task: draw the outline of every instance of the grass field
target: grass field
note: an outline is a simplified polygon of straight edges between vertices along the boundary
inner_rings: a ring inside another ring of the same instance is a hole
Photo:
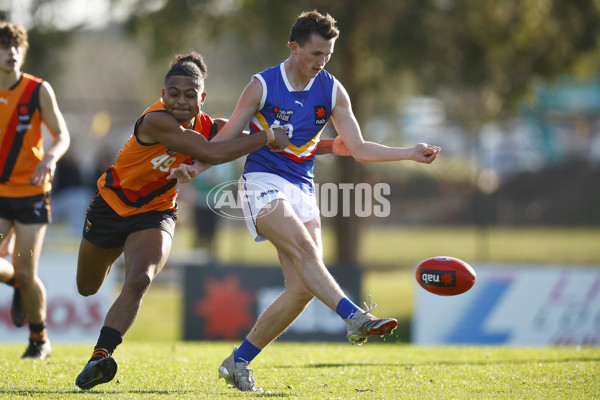
[[[414,269],[419,261],[437,255],[451,255],[469,261],[476,270],[480,261],[548,265],[580,264],[600,268],[600,228],[496,228],[485,231],[475,227],[425,227],[419,228],[371,227],[366,229],[361,244],[362,264],[365,268],[362,289],[364,295],[373,294],[378,305],[377,315],[386,315],[398,319],[399,325],[395,339],[406,342],[410,340],[410,323],[415,285]],[[137,340],[173,339],[180,338],[181,294],[176,288],[155,286],[149,292],[137,323],[129,334]],[[266,242],[255,244],[244,227],[239,224],[224,225],[219,232],[217,240],[216,260],[224,264],[277,265],[278,261],[273,246]],[[177,232],[172,258],[185,258],[185,254],[191,243],[190,231],[184,226]],[[149,334],[145,322],[151,324],[157,310],[164,310],[170,323],[164,323],[165,329]],[[330,266],[333,259],[334,238],[331,229],[324,229],[325,259]]]
[[[0,398],[9,399],[179,399],[350,399],[597,399],[600,391],[600,349],[584,348],[539,348],[437,347],[427,348],[396,344],[367,344],[360,347],[343,344],[309,343],[305,344],[276,342],[253,362],[257,384],[273,392],[269,394],[242,393],[226,386],[223,380],[217,380],[217,366],[231,351],[232,343],[198,343],[166,342],[148,344],[127,342],[118,349],[116,357],[120,369],[112,382],[98,386],[87,392],[81,392],[73,383],[90,351],[88,346],[54,346],[53,356],[44,362],[18,359],[23,349],[19,346],[4,346],[0,355],[0,369],[3,373],[0,382]]]
[[[600,264],[600,229],[494,229],[486,232],[473,228],[432,228],[394,229],[378,228],[368,231],[361,245],[365,273],[362,293],[376,293],[377,314],[397,317],[400,323],[396,340],[372,341],[360,347],[342,343],[274,343],[252,363],[258,385],[270,390],[272,394],[251,394],[238,392],[217,379],[217,368],[236,342],[181,342],[182,308],[182,292],[178,286],[170,284],[155,284],[148,293],[137,321],[115,354],[120,367],[117,377],[109,383],[82,393],[74,384],[75,378],[90,355],[93,343],[72,345],[54,344],[52,357],[42,363],[19,359],[25,347],[19,344],[2,344],[0,354],[0,399],[233,399],[237,398],[302,399],[600,399],[600,348],[558,347],[523,348],[503,347],[421,347],[408,344],[414,285],[413,269],[417,261],[435,255],[451,255],[477,261],[553,264],[584,264],[597,268]],[[277,264],[276,257],[269,244],[255,245],[241,228],[227,227],[219,233],[217,257],[221,263]],[[183,257],[187,250],[189,233],[184,229],[178,231],[172,258]],[[332,257],[331,231],[325,230],[326,260]],[[73,245],[66,244],[68,252]]]
[[[438,255],[448,255],[463,259],[475,265],[479,262],[503,262],[565,264],[594,264],[600,267],[600,229],[589,227],[559,228],[536,227],[520,228],[498,227],[486,229],[472,226],[460,227],[405,227],[372,225],[365,227],[359,246],[360,263],[367,268],[392,269],[414,268],[419,261]],[[223,226],[217,237],[217,257],[220,262],[227,263],[278,264],[276,253],[269,243],[254,243],[243,226],[232,224]],[[335,234],[326,226],[323,230],[324,258],[327,264],[334,262]],[[184,229],[176,240],[182,246],[188,245],[189,239]]]
[[[127,335],[127,339],[133,341],[172,341],[182,338],[183,293],[177,285],[154,285],[145,296],[144,303],[136,322]],[[377,314],[396,318],[399,322],[399,327],[394,333],[393,340],[406,342],[410,341],[410,323],[413,300],[413,276],[411,271],[373,271],[365,274],[363,281],[363,293],[377,293],[375,299],[378,303]],[[156,330],[156,315],[160,315],[161,328]]]
[[[475,265],[481,262],[504,262],[558,264],[587,264],[600,266],[600,227],[497,227],[485,229],[473,226],[449,227],[410,227],[365,225],[359,245],[360,264],[366,268],[394,270],[414,268],[418,262],[435,255],[449,255],[463,259]],[[215,241],[215,257],[218,262],[226,264],[278,265],[277,253],[269,242],[254,243],[242,221],[231,221],[220,226]],[[80,237],[67,234],[64,226],[50,224],[43,251],[59,251],[77,253]],[[183,259],[194,246],[193,232],[184,213],[176,230],[170,259]],[[326,225],[323,229],[324,258],[327,265],[335,263],[335,232]]]
[[[476,270],[479,262],[502,262],[522,264],[557,265],[577,264],[596,268],[600,268],[600,228],[586,227],[560,228],[498,228],[483,229],[476,227],[406,227],[366,226],[360,245],[361,263],[365,269],[362,290],[363,294],[376,294],[375,301],[379,304],[376,314],[390,316],[399,320],[397,339],[405,342],[410,340],[410,323],[415,285],[413,273],[418,261],[438,255],[451,255],[468,261]],[[181,336],[182,293],[179,287],[154,284],[146,297],[138,320],[128,335],[128,340],[152,341],[157,340],[178,340]],[[272,245],[266,242],[256,244],[251,238],[242,222],[223,224],[216,238],[216,260],[223,264],[278,265],[277,255]],[[197,254],[189,252],[193,244],[192,231],[183,216],[177,228],[170,260],[180,262],[197,261]],[[79,243],[78,236],[65,241],[64,227],[52,225],[44,249],[55,251],[75,252]],[[334,258],[334,233],[326,226],[323,231],[325,264],[332,265]],[[152,329],[158,313],[164,321],[162,329]]]

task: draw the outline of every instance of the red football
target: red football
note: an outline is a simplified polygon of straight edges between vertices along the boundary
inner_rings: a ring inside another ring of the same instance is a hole
[[[416,273],[416,279],[420,286],[432,293],[443,296],[451,296],[460,294],[469,290],[474,284],[476,280],[476,274],[472,267],[467,263],[459,259],[451,257],[433,257],[421,262],[417,268]]]

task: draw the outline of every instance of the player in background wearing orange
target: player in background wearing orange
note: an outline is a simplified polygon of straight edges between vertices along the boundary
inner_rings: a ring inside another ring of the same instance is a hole
[[[410,160],[422,163],[432,163],[438,154],[441,148],[421,143],[409,148],[395,148],[364,140],[359,126],[351,108],[349,96],[342,84],[324,69],[332,54],[339,32],[332,17],[313,11],[300,14],[291,30],[288,44],[291,55],[284,62],[255,75],[242,93],[232,116],[214,140],[232,138],[248,125],[252,132],[269,127],[286,126],[291,144],[281,153],[268,153],[260,149],[248,155],[239,186],[247,226],[256,241],[268,240],[276,247],[286,283],[283,292],[261,315],[244,341],[219,367],[219,376],[242,391],[263,391],[256,387],[249,364],[265,347],[279,336],[300,314],[315,296],[333,310],[346,322],[348,341],[357,344],[364,343],[369,336],[389,334],[397,327],[397,321],[390,318],[378,319],[369,312],[375,307],[368,305],[366,310],[361,309],[346,296],[323,263],[320,217],[314,194],[313,179],[314,156],[323,143],[319,143],[322,130],[331,118],[339,136],[332,142],[326,143],[334,154],[353,156],[356,160],[365,162]],[[258,201],[243,193],[257,191],[269,192]],[[187,171],[192,176],[200,171]]]
[[[23,326],[28,320],[30,333],[29,345],[22,358],[44,359],[51,354],[51,347],[46,330],[46,293],[44,285],[38,276],[38,264],[47,226],[51,219],[49,196],[57,162],[69,147],[70,137],[63,117],[59,109],[53,90],[49,83],[21,71],[29,45],[27,32],[22,26],[0,21],[0,237],[2,241],[2,256],[12,253],[12,264],[3,258],[0,259],[0,281],[7,283],[15,288],[11,313],[15,326]],[[52,137],[50,147],[44,152],[42,133],[42,122],[46,125]]]
[[[78,259],[77,284],[79,292],[86,297],[96,293],[119,256],[124,252],[125,264],[125,280],[120,294],[107,314],[92,356],[76,380],[76,385],[85,390],[112,380],[118,368],[112,354],[136,319],[144,296],[154,278],[164,266],[171,248],[176,216],[177,179],[170,178],[170,170],[183,164],[189,165],[199,160],[213,164],[228,162],[257,149],[268,145],[271,151],[282,151],[289,142],[284,128],[266,129],[254,135],[217,143],[210,141],[225,120],[215,121],[200,110],[206,98],[205,85],[206,67],[200,55],[193,52],[187,55],[175,57],[165,78],[162,98],[145,110],[135,124],[133,133],[120,152],[116,162],[98,180],[98,193],[88,209]]]

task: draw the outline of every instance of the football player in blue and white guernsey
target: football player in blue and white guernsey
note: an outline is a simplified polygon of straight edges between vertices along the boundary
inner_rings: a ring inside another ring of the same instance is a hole
[[[243,173],[239,181],[239,191],[248,228],[256,241],[269,240],[277,249],[285,280],[284,289],[277,299],[261,314],[248,336],[219,367],[219,376],[242,391],[264,391],[256,386],[249,365],[259,352],[280,335],[301,313],[315,296],[333,310],[348,324],[348,341],[354,344],[363,344],[369,336],[389,334],[397,327],[397,321],[391,318],[379,319],[370,314],[373,308],[369,304],[366,310],[361,309],[348,298],[328,271],[322,259],[321,223],[313,186],[313,164],[316,151],[351,156],[362,162],[410,160],[422,163],[433,163],[441,148],[422,143],[409,148],[395,148],[364,140],[360,128],[351,108],[349,96],[340,82],[324,69],[332,55],[339,32],[335,21],[329,14],[323,15],[316,11],[301,13],[291,29],[289,45],[290,56],[280,64],[254,75],[244,90],[229,121],[213,140],[227,140],[249,126],[250,133],[281,126],[287,129],[290,145],[282,152],[270,152],[268,145],[248,155]],[[338,134],[335,140],[320,141],[320,135],[330,118]],[[171,172],[182,182],[200,172],[200,168],[195,170],[177,170]]]

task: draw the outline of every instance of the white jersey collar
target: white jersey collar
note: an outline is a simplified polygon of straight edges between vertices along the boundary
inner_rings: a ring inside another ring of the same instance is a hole
[[[285,70],[284,61],[280,65],[280,72],[282,77],[289,92],[295,92],[298,91],[294,89],[291,85],[288,79],[287,74]],[[313,79],[312,77],[306,86],[303,90],[304,91],[309,91],[314,81],[314,77]]]

